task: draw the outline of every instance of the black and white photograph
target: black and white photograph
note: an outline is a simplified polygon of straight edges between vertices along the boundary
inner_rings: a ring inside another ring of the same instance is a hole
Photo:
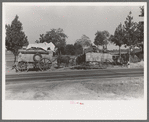
[[[122,3],[114,2],[101,2],[68,3],[58,2],[53,3],[47,2],[2,2],[2,31],[2,40],[3,55],[2,62],[2,73],[3,77],[2,82],[2,94],[3,118],[6,119],[143,119],[147,119],[147,33],[147,2],[120,2]]]

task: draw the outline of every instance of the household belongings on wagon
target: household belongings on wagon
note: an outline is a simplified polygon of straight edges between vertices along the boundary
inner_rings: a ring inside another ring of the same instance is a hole
[[[105,62],[110,61],[108,62],[113,62],[112,55],[108,53],[96,53],[90,52],[92,53],[86,53],[86,62]]]
[[[52,64],[52,60],[53,54],[55,47],[53,43],[52,42],[50,43],[41,43],[33,44],[29,44],[26,49],[23,49],[19,50],[18,60],[17,65],[17,70],[27,70],[28,72],[29,67],[32,66],[35,68],[39,68],[41,70],[45,70],[50,68]]]
[[[108,63],[112,63],[113,61],[112,55],[108,53],[107,52],[107,51],[100,50],[98,47],[92,45],[92,46],[84,50],[84,54],[80,56],[79,55],[79,59],[83,59],[79,61],[82,62],[80,61],[84,61],[88,64],[89,63],[93,64],[97,64],[102,68],[107,68]]]
[[[50,50],[54,52],[55,46],[52,42],[48,43],[44,42],[45,43],[39,43],[33,44],[29,44],[26,49],[33,48],[31,47],[41,48],[45,50]]]
[[[88,48],[84,49],[84,53],[93,52],[102,52],[95,46],[91,46]]]
[[[107,67],[109,63],[113,63],[112,55],[108,53],[101,53],[87,52],[89,53],[85,53],[81,55],[79,55],[76,59],[76,64],[80,65],[81,64],[85,64],[87,66],[92,66],[92,64],[97,66],[98,64],[99,67],[104,69],[107,68]]]

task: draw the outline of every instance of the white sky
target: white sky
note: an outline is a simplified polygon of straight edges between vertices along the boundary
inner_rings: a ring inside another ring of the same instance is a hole
[[[110,34],[114,34],[114,32],[116,28],[120,23],[124,23],[125,19],[131,10],[135,23],[139,21],[140,10],[139,6],[141,6],[141,4],[124,4],[122,3],[117,6],[114,4],[107,3],[101,6],[101,4],[81,4],[79,3],[77,7],[77,5],[72,3],[68,5],[66,4],[54,4],[48,3],[44,4],[38,3],[40,4],[32,3],[4,3],[3,14],[4,24],[11,24],[12,21],[17,14],[19,16],[19,20],[23,25],[23,30],[27,36],[28,38],[29,43],[35,43],[35,41],[39,39],[39,34],[44,34],[48,31],[53,28],[58,29],[56,28],[61,28],[63,29],[65,34],[68,36],[67,41],[66,39],[67,44],[72,44],[84,34],[90,38],[92,42],[94,42],[95,34],[98,31],[96,30],[100,31],[107,30]],[[112,49],[116,47],[113,45],[109,45],[107,49]]]

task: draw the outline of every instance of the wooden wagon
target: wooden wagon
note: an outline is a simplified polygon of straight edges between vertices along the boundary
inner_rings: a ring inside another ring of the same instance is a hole
[[[50,69],[51,66],[53,61],[53,51],[51,50],[45,50],[41,48],[34,48],[36,47],[32,48],[19,50],[18,59],[16,66],[17,71],[21,71],[24,70],[28,71],[31,68],[36,69],[40,69],[41,71],[45,70]]]
[[[104,53],[92,52],[88,52],[87,54],[86,52],[85,59],[86,63],[91,63],[99,65],[99,67],[104,69],[108,67],[108,64],[113,62],[113,60],[112,55],[108,53]]]

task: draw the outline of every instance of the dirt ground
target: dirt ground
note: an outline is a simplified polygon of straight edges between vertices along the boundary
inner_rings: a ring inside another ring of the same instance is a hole
[[[7,83],[6,86],[5,99],[8,100],[125,100],[136,99],[140,99],[144,98],[144,81],[143,77],[138,77],[136,78],[117,78],[110,80],[112,79],[93,79],[83,80],[77,81],[79,80],[67,81],[48,81],[33,82]]]

